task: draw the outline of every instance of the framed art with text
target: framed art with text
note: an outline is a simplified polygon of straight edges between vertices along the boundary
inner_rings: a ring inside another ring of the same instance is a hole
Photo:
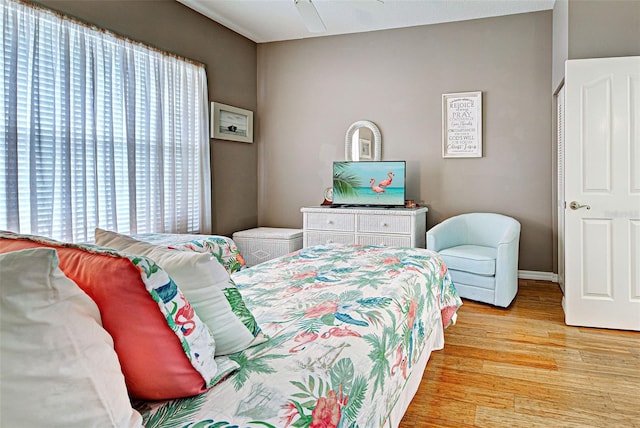
[[[483,153],[482,140],[482,91],[471,92],[442,94],[442,157],[447,158],[476,157],[482,157]]]

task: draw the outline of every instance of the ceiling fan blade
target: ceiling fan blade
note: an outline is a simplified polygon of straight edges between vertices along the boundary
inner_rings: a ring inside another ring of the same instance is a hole
[[[309,31],[313,33],[320,33],[326,31],[326,27],[311,0],[294,0],[294,3],[306,26]]]
[[[365,1],[355,1],[351,2],[355,8],[372,12],[377,12],[381,9],[379,8],[384,5],[384,0],[369,0]]]

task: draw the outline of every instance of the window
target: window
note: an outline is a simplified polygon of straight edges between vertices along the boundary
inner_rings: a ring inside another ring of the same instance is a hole
[[[3,0],[1,22],[3,39],[0,111],[0,229],[47,236],[66,241],[92,241],[94,227],[100,227],[125,233],[166,232],[210,232],[211,216],[207,84],[204,67],[59,16],[47,10]]]

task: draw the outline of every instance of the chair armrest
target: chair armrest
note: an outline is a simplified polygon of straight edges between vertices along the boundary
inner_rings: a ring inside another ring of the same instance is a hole
[[[435,251],[439,251],[443,249],[452,247],[464,244],[467,235],[466,224],[461,218],[452,217],[452,218],[447,219],[428,230],[426,234],[427,240],[427,249]]]
[[[497,262],[496,271],[500,270],[503,265],[505,266],[515,267],[517,272],[517,268],[519,247],[520,225],[516,220],[514,223],[508,227],[497,246],[497,257],[496,264]]]
[[[520,223],[514,223],[508,230],[502,238],[497,247],[495,286],[496,291],[494,304],[498,306],[507,307],[513,299],[517,293],[518,285],[519,238],[520,236]]]
[[[519,240],[520,230],[521,228],[519,222],[515,221],[505,231],[499,242],[498,241],[497,246],[511,243],[515,240]]]

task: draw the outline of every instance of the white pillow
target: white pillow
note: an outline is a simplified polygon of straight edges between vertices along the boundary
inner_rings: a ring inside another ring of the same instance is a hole
[[[0,294],[1,298],[0,329],[2,339],[0,343],[1,378],[0,393],[0,412],[3,426],[12,427],[42,426],[57,427],[142,427],[142,418],[130,405],[124,379],[111,337],[102,327],[98,307],[84,292],[59,269],[56,250],[51,248],[38,248],[0,254]]]
[[[199,318],[208,326],[214,337],[216,345],[215,355],[226,355],[243,350],[266,340],[259,328],[250,329],[247,325],[258,325],[241,299],[233,298],[238,295],[236,287],[225,268],[209,254],[174,250],[140,241],[125,235],[97,228],[95,232],[95,241],[97,245],[112,248],[132,254],[148,257],[154,261],[171,276],[191,304]],[[246,315],[251,318],[252,322],[246,322],[241,318]],[[238,305],[242,308],[233,308],[231,303]]]

